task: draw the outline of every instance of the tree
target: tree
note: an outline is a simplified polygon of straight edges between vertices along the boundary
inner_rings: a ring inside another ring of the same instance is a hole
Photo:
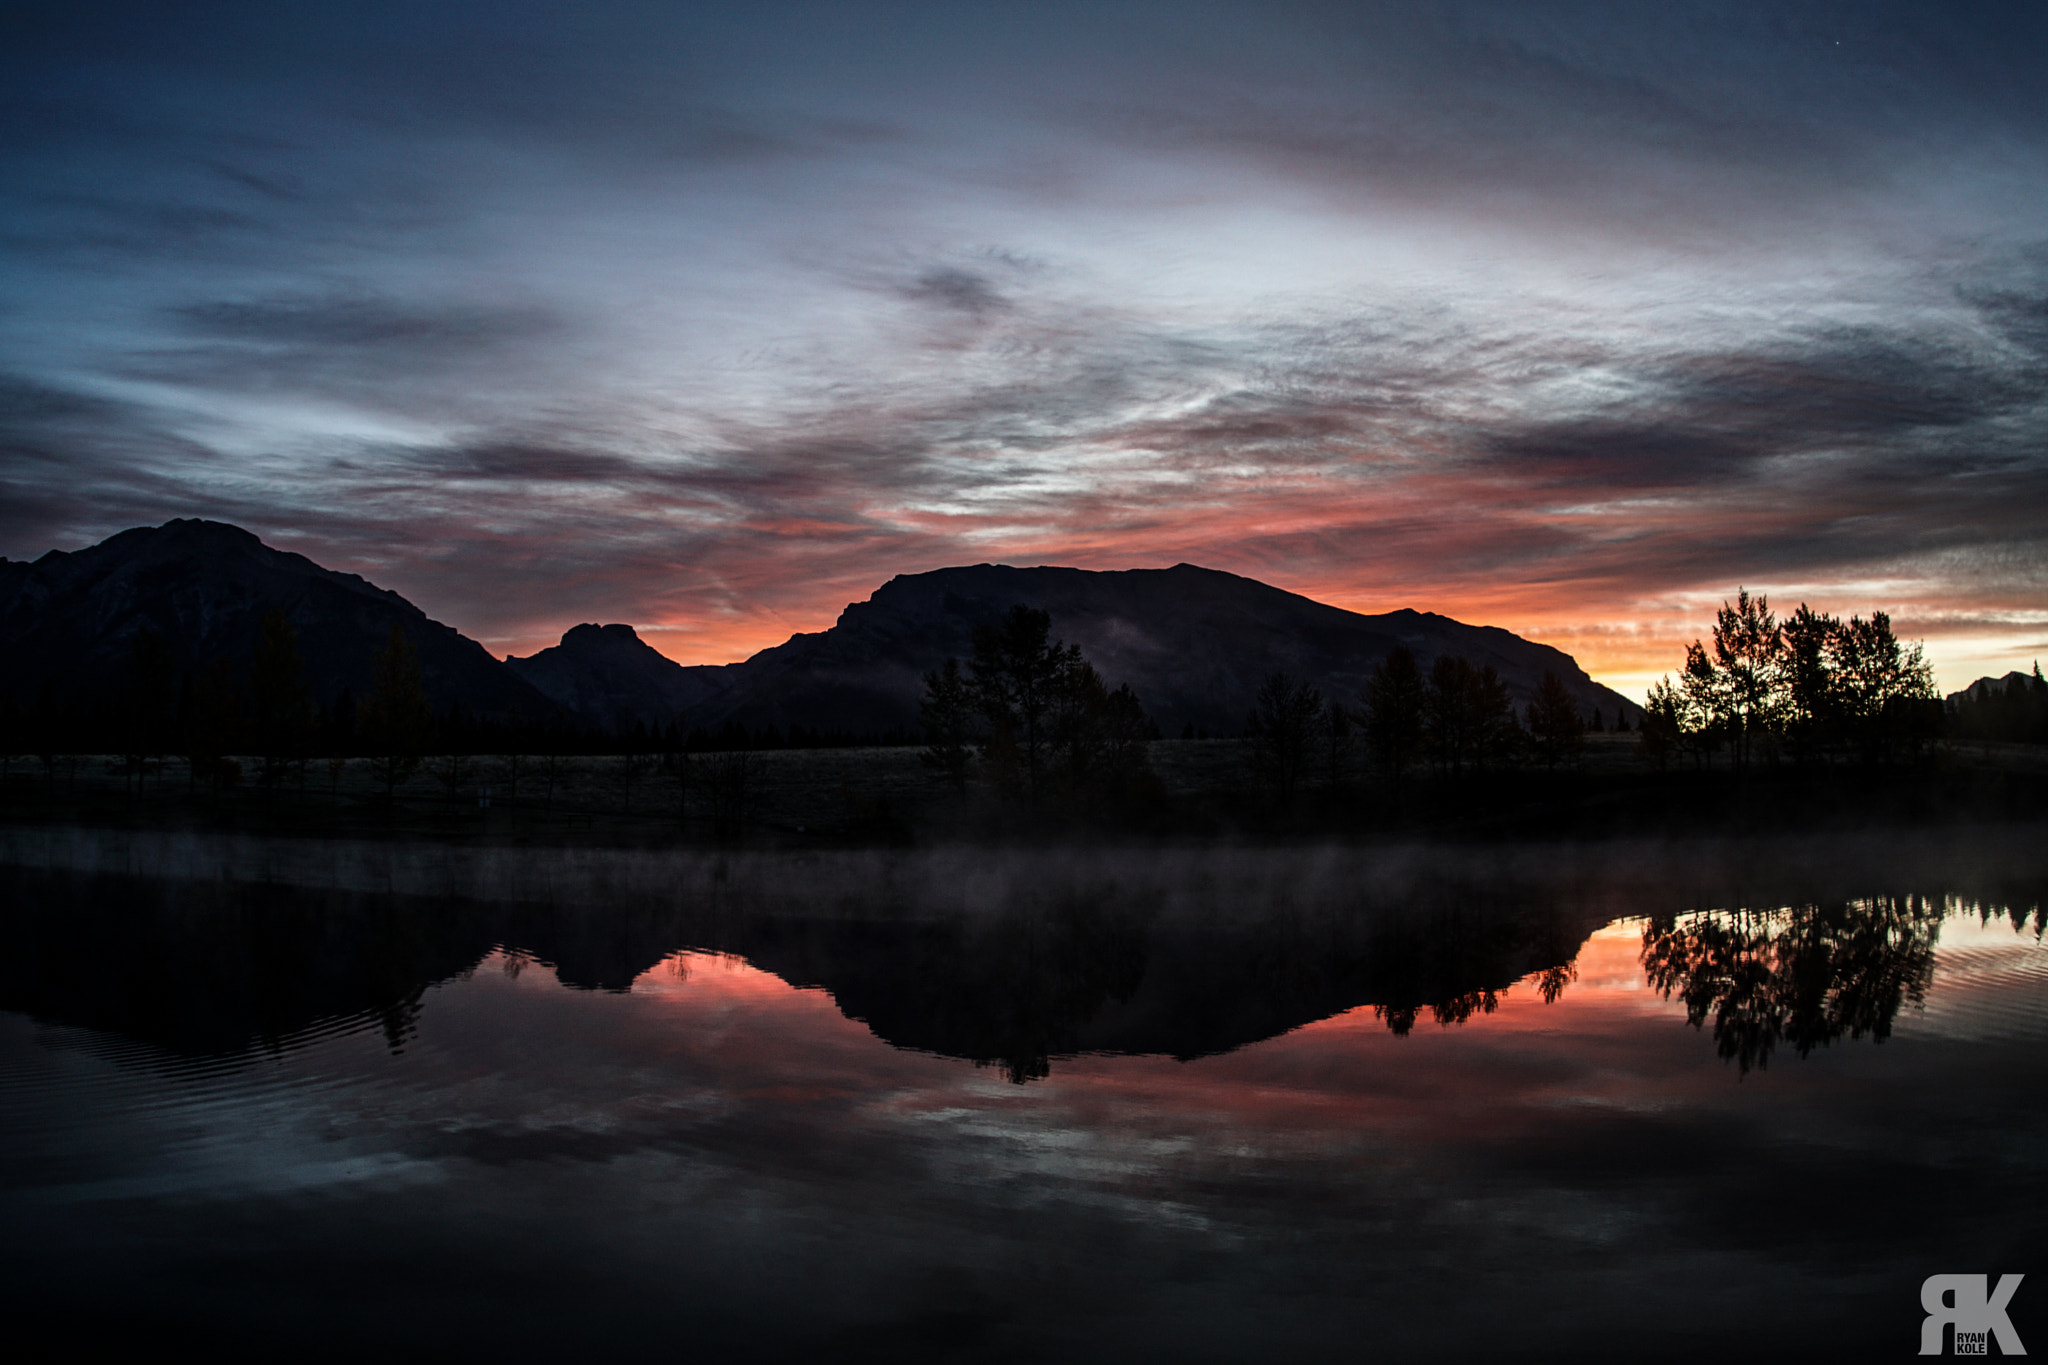
[[[1324,708],[1321,691],[1281,670],[1268,676],[1256,696],[1249,729],[1254,743],[1254,754],[1261,773],[1282,807],[1288,804],[1306,766]]]
[[[655,756],[643,753],[629,752],[619,758],[612,775],[613,786],[619,791],[623,813],[631,815],[633,794],[643,780],[658,768],[659,760]]]
[[[1527,738],[1516,718],[1513,704],[1505,683],[1494,666],[1490,664],[1479,669],[1470,699],[1472,710],[1468,727],[1474,739],[1475,758],[1482,769],[1515,761]]]
[[[1845,622],[1803,604],[1781,624],[1769,612],[1766,598],[1742,591],[1717,614],[1711,654],[1698,640],[1689,645],[1678,687],[1667,679],[1654,689],[1642,726],[1641,751],[1661,766],[1675,752],[1685,751],[1704,759],[1721,739],[1727,740],[1738,769],[1783,742],[1795,758],[1811,762],[1847,747],[1866,761],[1879,762],[1902,750],[1912,754],[1935,732],[1940,715],[1931,672],[1919,645],[1902,646],[1883,611]]]
[[[992,731],[984,753],[1000,768],[1013,765],[1020,751],[1026,788],[1035,803],[1041,788],[1041,750],[1045,737],[1045,722],[1064,671],[1080,662],[1080,649],[1049,640],[1050,618],[1048,612],[1015,604],[997,624],[976,626],[973,635],[974,658],[971,663],[975,695]]]
[[[1476,674],[1468,660],[1458,656],[1443,655],[1432,664],[1424,711],[1426,735],[1431,752],[1440,768],[1459,775],[1473,756],[1473,739],[1469,731],[1469,721],[1474,709],[1471,696],[1476,686]]]
[[[1882,761],[1901,749],[1914,752],[1932,733],[1939,712],[1931,671],[1920,645],[1902,646],[1894,634],[1887,614],[1877,610],[1868,620],[1853,617],[1832,634],[1829,654],[1842,710],[1866,761]]]
[[[1545,671],[1535,699],[1527,708],[1528,729],[1533,738],[1537,752],[1547,768],[1553,769],[1561,762],[1574,761],[1583,750],[1586,727],[1575,699],[1555,672]]]
[[[431,767],[432,774],[446,790],[451,804],[458,804],[462,800],[464,788],[470,779],[472,767],[472,757],[456,749],[437,756]]]
[[[711,756],[706,784],[715,836],[722,843],[736,844],[741,840],[749,810],[752,782],[755,771],[753,754],[743,749],[728,749]]]
[[[1334,792],[1341,786],[1352,744],[1353,717],[1350,712],[1334,699],[1326,702],[1319,723],[1319,731],[1325,748],[1327,787]]]
[[[1375,667],[1370,679],[1366,701],[1365,728],[1374,757],[1387,772],[1397,792],[1405,771],[1421,754],[1428,689],[1411,651],[1400,645]]]
[[[384,786],[387,801],[394,799],[396,786],[416,772],[421,762],[431,718],[415,651],[401,626],[394,624],[384,645],[373,658],[371,693],[360,709],[359,724],[372,759],[373,776]]]
[[[1152,777],[1147,751],[1153,728],[1136,696],[1126,683],[1112,690],[1074,646],[1069,648],[1055,682],[1046,720],[1046,734],[1057,791],[1078,809],[1089,808],[1104,798],[1121,799],[1139,795],[1150,786]]]
[[[312,703],[296,641],[296,633],[282,609],[273,609],[262,617],[261,632],[252,663],[250,705],[256,743],[262,763],[261,780],[274,795],[276,784],[293,763],[303,765],[312,719]]]
[[[1736,602],[1722,604],[1712,634],[1715,671],[1720,683],[1714,694],[1719,698],[1734,763],[1739,772],[1752,759],[1758,742],[1768,740],[1781,717],[1785,641],[1764,595],[1753,597],[1739,587]]]
[[[116,698],[124,765],[134,777],[138,793],[148,764],[171,749],[174,693],[174,663],[168,643],[159,632],[145,626],[130,637],[129,648]]]
[[[1797,610],[1782,623],[1785,702],[1780,715],[1789,747],[1796,759],[1812,759],[1825,753],[1838,739],[1843,711],[1837,677],[1830,662],[1834,639],[1842,625],[1834,616],[1815,612],[1802,602]]]
[[[1683,711],[1691,719],[1685,732],[1690,750],[1700,762],[1710,762],[1713,751],[1730,730],[1732,712],[1728,697],[1727,682],[1701,643],[1696,640],[1688,646],[1680,680]]]
[[[1637,751],[1661,772],[1676,757],[1685,752],[1688,730],[1688,704],[1681,690],[1673,686],[1667,675],[1649,688],[1643,716],[1638,728]]]
[[[202,782],[213,792],[236,785],[241,779],[241,765],[228,755],[237,738],[244,702],[229,659],[216,659],[190,688],[184,723],[185,744],[189,781],[195,785]]]
[[[1440,766],[1454,774],[1462,774],[1468,764],[1479,768],[1511,758],[1523,738],[1506,687],[1494,665],[1477,668],[1459,656],[1440,656],[1433,665],[1424,704],[1425,734]]]
[[[1149,741],[1157,735],[1134,690],[1126,683],[1108,692],[1102,700],[1096,728],[1096,740],[1099,754],[1098,785],[1112,796],[1127,797],[1141,794],[1157,785],[1149,761]]]
[[[960,671],[957,659],[948,658],[941,669],[925,674],[925,695],[919,707],[928,745],[919,756],[924,765],[943,773],[957,791],[964,791],[971,759],[970,745],[979,708],[975,691]]]

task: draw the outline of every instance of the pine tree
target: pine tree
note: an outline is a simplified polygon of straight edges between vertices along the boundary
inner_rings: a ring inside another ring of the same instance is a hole
[[[925,695],[920,704],[920,716],[928,744],[919,756],[924,765],[941,772],[957,791],[965,791],[970,762],[974,723],[978,710],[974,689],[960,671],[958,660],[949,657],[941,669],[925,674]]]
[[[259,641],[252,661],[250,707],[256,743],[262,763],[261,776],[266,788],[272,791],[292,763],[303,764],[312,720],[311,696],[305,680],[294,629],[283,611],[274,608],[263,616]]]
[[[1574,762],[1583,750],[1586,727],[1575,700],[1555,672],[1545,671],[1536,698],[1527,708],[1528,726],[1538,753],[1547,768],[1553,769],[1561,762]]]
[[[416,772],[422,761],[431,719],[416,654],[402,627],[394,624],[383,647],[373,658],[371,693],[360,709],[359,724],[372,760],[373,776],[384,786],[387,802],[395,797],[395,787]]]
[[[1369,744],[1377,761],[1386,770],[1397,793],[1405,772],[1418,759],[1422,748],[1428,688],[1412,654],[1405,646],[1398,646],[1376,666],[1370,679],[1366,701],[1365,724]]]

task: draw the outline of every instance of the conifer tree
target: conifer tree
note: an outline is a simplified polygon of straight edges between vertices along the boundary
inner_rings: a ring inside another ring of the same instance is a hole
[[[415,650],[401,626],[394,624],[384,645],[373,658],[371,692],[359,711],[359,725],[372,760],[373,775],[384,787],[387,801],[394,798],[396,786],[416,772],[423,758],[431,718]]]
[[[1398,790],[1406,770],[1421,756],[1428,688],[1413,655],[1405,646],[1398,646],[1376,666],[1370,679],[1366,701],[1365,728],[1374,756],[1388,774],[1392,785]]]
[[[1527,708],[1528,726],[1538,753],[1547,768],[1554,769],[1559,763],[1575,761],[1584,748],[1585,724],[1574,698],[1555,673],[1547,670],[1543,675],[1536,698]]]
[[[312,698],[305,679],[294,628],[281,608],[265,613],[251,669],[250,709],[258,751],[262,763],[261,776],[266,788],[273,791],[289,766],[303,764],[312,721]]]

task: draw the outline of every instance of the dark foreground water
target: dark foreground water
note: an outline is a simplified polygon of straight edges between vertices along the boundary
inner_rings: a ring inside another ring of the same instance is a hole
[[[1920,1281],[1934,1273],[2027,1273],[2010,1316],[2036,1353],[2048,1340],[2048,948],[2041,936],[2048,858],[2039,830],[1943,839],[1481,852],[939,853],[698,858],[46,835],[0,836],[0,1252],[10,1334],[94,1347],[401,1358],[1164,1360],[1907,1358],[1918,1350]]]

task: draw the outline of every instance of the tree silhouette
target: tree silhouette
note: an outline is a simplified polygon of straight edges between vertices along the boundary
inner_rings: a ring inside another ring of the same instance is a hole
[[[1788,673],[1785,639],[1764,595],[1753,597],[1739,587],[1737,599],[1720,607],[1713,630],[1711,653],[1697,642],[1689,647],[1682,682],[1693,705],[1705,713],[1708,733],[1727,740],[1733,763],[1739,772],[1755,759],[1760,744],[1768,743],[1782,720]]]
[[[1127,684],[1109,690],[1095,669],[1074,649],[1059,677],[1049,715],[1048,736],[1057,759],[1057,780],[1064,796],[1085,805],[1101,797],[1126,798],[1140,794],[1152,781],[1146,748],[1153,728],[1134,692]]]
[[[395,798],[396,785],[410,777],[421,764],[431,719],[416,654],[402,627],[394,623],[384,645],[373,658],[371,693],[360,709],[359,724],[372,759],[373,775],[383,786],[387,802]]]
[[[1546,670],[1539,686],[1537,696],[1527,709],[1528,727],[1538,753],[1547,768],[1553,769],[1561,762],[1572,762],[1583,750],[1586,727],[1575,700],[1555,672]]]
[[[943,773],[957,791],[964,791],[971,759],[970,745],[979,708],[975,692],[961,673],[957,659],[948,658],[941,669],[925,674],[925,695],[920,704],[920,716],[928,744],[919,756],[924,765]]]
[[[1853,617],[1831,634],[1828,659],[1836,676],[1841,707],[1865,761],[1881,761],[1901,749],[1914,752],[1931,733],[1936,716],[1932,672],[1918,644],[1904,648],[1893,633],[1888,615],[1878,610],[1868,620]]]
[[[204,784],[211,793],[239,784],[241,776],[240,764],[229,755],[238,737],[245,704],[231,661],[225,658],[215,660],[192,685],[183,722],[189,781],[192,785]]]
[[[262,617],[261,632],[252,663],[250,707],[264,785],[272,794],[289,766],[303,764],[312,721],[312,703],[296,641],[296,633],[282,609],[273,609]]]
[[[115,702],[125,767],[140,791],[146,766],[170,750],[173,718],[175,668],[169,644],[159,632],[145,626],[130,637],[129,648]]]
[[[984,770],[1003,786],[1022,786],[1034,804],[1055,785],[1061,795],[1091,803],[1102,797],[1124,798],[1151,790],[1155,784],[1146,752],[1154,728],[1127,684],[1111,690],[1078,648],[1049,638],[1050,614],[1018,604],[997,623],[975,628],[971,679],[962,675],[955,659],[926,675],[920,715],[928,742],[921,762],[945,774],[957,790],[965,790],[973,741],[979,739]]]
[[[1268,675],[1256,696],[1249,727],[1259,770],[1281,806],[1288,805],[1306,767],[1323,709],[1321,691],[1281,670]]]
[[[1886,1039],[1900,1007],[1921,1001],[1932,980],[1935,942],[1944,910],[1938,902],[1910,895],[1823,905],[1809,903],[1771,910],[1742,910],[1653,919],[1644,929],[1641,955],[1650,987],[1685,1002],[1689,1022],[1697,1029],[1710,1020],[1719,1055],[1744,1071],[1765,1067],[1777,1042],[1790,1042],[1801,1057],[1842,1037]]]
[[[1690,753],[1703,761],[1725,739],[1739,770],[1782,746],[1800,761],[1816,761],[1845,750],[1870,763],[1917,752],[1938,726],[1939,712],[1931,672],[1919,645],[1902,646],[1883,611],[1845,622],[1802,605],[1781,624],[1773,617],[1764,598],[1742,592],[1718,612],[1711,648],[1693,641],[1676,687],[1668,677],[1652,688],[1639,742],[1644,755],[1661,766],[1675,753]]]
[[[975,694],[991,728],[989,755],[1001,766],[1012,764],[1020,750],[1026,790],[1035,803],[1041,790],[1041,754],[1047,714],[1054,704],[1063,673],[1080,662],[1080,649],[1049,640],[1050,614],[1020,604],[1012,606],[998,624],[977,626],[974,631],[972,669]]]
[[[1522,738],[1504,682],[1492,664],[1479,669],[1460,656],[1441,656],[1433,663],[1424,708],[1425,733],[1438,765],[1454,775],[1461,775],[1468,766],[1483,767],[1510,759]]]
[[[1399,645],[1373,670],[1368,687],[1365,723],[1369,743],[1378,762],[1386,770],[1397,792],[1407,768],[1413,765],[1422,752],[1428,689],[1411,651]]]

